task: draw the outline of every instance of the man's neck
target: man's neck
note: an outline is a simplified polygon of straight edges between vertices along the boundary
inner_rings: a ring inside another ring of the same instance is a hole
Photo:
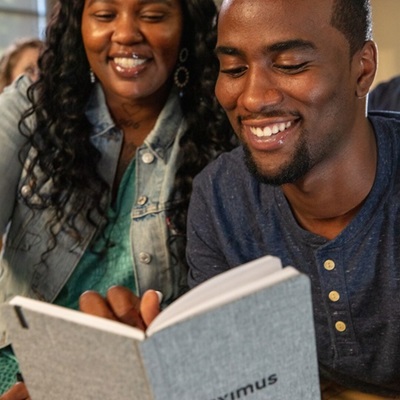
[[[282,186],[283,191],[291,207],[293,214],[300,226],[309,231],[329,239],[335,238],[351,221],[361,208],[371,189],[375,180],[377,161],[377,154],[375,136],[371,126],[363,140],[349,152],[341,152],[342,156],[315,167],[301,180],[293,184],[287,184]]]

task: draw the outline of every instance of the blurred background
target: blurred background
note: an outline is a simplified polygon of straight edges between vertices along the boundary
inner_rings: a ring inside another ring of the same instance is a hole
[[[379,56],[378,72],[374,84],[387,80],[396,75],[400,75],[400,44],[398,39],[399,31],[400,5],[400,0],[371,0],[373,11],[373,20],[374,38],[378,46]]]
[[[0,0],[0,55],[8,45],[18,38],[25,37],[33,37],[44,38],[44,31],[54,0]],[[380,82],[400,74],[400,45],[398,41],[398,21],[400,17],[400,0],[372,0],[373,11],[374,36],[379,48],[379,65],[378,74],[375,81],[375,85]],[[222,0],[215,0],[218,6]]]
[[[47,19],[54,0],[0,0],[0,53],[2,53],[6,47],[17,39],[24,37],[34,37],[43,38]]]

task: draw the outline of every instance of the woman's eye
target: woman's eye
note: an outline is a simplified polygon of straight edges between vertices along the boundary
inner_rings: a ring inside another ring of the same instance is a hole
[[[164,14],[160,13],[148,13],[144,14],[140,17],[143,19],[150,22],[159,22],[163,20],[164,18]]]
[[[95,13],[94,15],[97,19],[105,21],[111,20],[114,16],[114,14],[110,12],[97,12],[99,13]]]

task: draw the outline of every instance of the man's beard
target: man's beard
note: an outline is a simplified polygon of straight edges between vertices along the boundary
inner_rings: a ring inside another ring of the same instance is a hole
[[[257,165],[249,149],[246,144],[243,144],[245,157],[245,163],[250,172],[256,179],[262,183],[277,186],[290,183],[294,183],[306,175],[312,167],[312,161],[308,149],[303,141],[298,147],[292,160],[285,164],[274,174],[263,171]],[[267,153],[264,157],[268,157]]]

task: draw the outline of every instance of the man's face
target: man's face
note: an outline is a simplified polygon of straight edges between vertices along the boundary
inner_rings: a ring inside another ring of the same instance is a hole
[[[216,94],[220,103],[226,111],[232,125],[245,147],[250,167],[262,181],[276,184],[295,183],[317,165],[324,167],[346,145],[354,126],[358,107],[356,91],[358,69],[355,61],[350,59],[348,42],[342,33],[331,26],[332,0],[226,0],[219,15],[217,53],[220,63],[220,71],[216,87]]]

